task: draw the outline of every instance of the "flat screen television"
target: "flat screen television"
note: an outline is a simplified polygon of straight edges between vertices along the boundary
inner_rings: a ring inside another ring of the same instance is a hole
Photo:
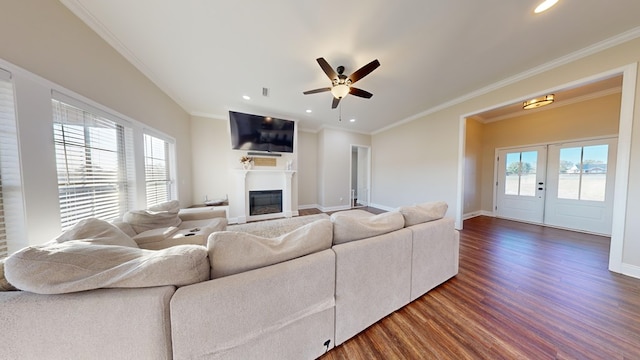
[[[255,115],[229,111],[232,149],[241,150],[292,153],[294,148],[294,121],[265,116]]]

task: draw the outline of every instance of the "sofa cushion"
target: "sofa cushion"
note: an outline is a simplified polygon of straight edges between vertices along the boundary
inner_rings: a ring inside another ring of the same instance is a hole
[[[0,291],[13,291],[18,289],[9,283],[5,276],[4,267],[4,265],[5,259],[0,259]]]
[[[98,245],[111,245],[131,247],[137,248],[139,246],[126,234],[114,225],[102,220],[94,218],[89,218],[80,221],[53,240],[58,243],[62,243],[74,240],[79,240]]]
[[[151,229],[171,227],[172,226],[176,227],[180,225],[182,221],[178,215],[179,207],[177,201],[174,201],[154,206],[146,210],[133,210],[128,212],[123,216],[123,220],[131,225],[134,230],[138,234]]]
[[[137,235],[137,234],[129,223],[125,222],[120,219],[115,220],[111,221],[111,225],[112,224],[118,228],[130,237],[132,238]]]
[[[165,202],[154,205],[148,208],[149,211],[157,212],[168,211],[166,212],[178,213],[180,209],[180,205],[178,201],[176,200],[170,200]]]
[[[410,226],[443,218],[447,211],[449,205],[445,202],[442,201],[438,202],[430,202],[419,204],[412,206],[404,206],[397,209],[404,216],[405,222],[405,226]]]
[[[278,263],[330,248],[332,243],[332,223],[327,219],[321,219],[301,227],[288,233],[275,238],[267,238],[247,233],[227,231],[212,233],[208,240],[209,258],[211,266],[211,278],[218,278],[259,268]]]
[[[376,236],[391,232],[400,229],[404,227],[404,217],[398,212],[388,212],[377,215],[366,216],[362,213],[352,213],[349,211],[342,213],[335,213],[331,216],[333,224],[333,243],[334,245]]]
[[[144,244],[162,241],[174,235],[179,229],[178,227],[172,227],[151,229],[140,233],[133,237],[133,240],[137,243],[139,247],[144,248]]]
[[[14,286],[22,290],[43,294],[55,294],[76,292],[100,288],[132,288],[170,285],[181,286],[203,281],[209,279],[209,265],[206,248],[194,245],[182,245],[156,251],[120,246],[91,244],[83,241],[72,240],[62,243],[52,243],[24,248],[8,257],[5,263],[6,277]]]

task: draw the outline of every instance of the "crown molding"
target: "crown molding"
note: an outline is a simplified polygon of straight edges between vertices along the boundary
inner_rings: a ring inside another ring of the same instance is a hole
[[[431,114],[464,102],[507,86],[511,85],[540,74],[605,50],[640,37],[640,26],[637,27],[574,52],[528,70],[516,75],[507,78],[457,98],[401,120],[395,123],[372,132],[372,136]]]

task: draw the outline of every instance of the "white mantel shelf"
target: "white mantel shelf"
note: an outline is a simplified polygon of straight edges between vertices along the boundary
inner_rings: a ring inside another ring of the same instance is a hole
[[[246,174],[255,172],[258,173],[262,172],[265,173],[288,173],[292,174],[296,172],[296,170],[275,169],[235,169],[235,171]]]
[[[237,188],[237,198],[240,204],[244,204],[244,211],[242,215],[238,216],[237,223],[244,223],[253,220],[264,220],[274,218],[284,217],[288,218],[293,216],[292,207],[292,179],[297,170],[275,169],[233,169],[238,177],[239,186]],[[282,213],[267,214],[255,216],[251,216],[249,210],[249,202],[248,195],[249,191],[258,190],[282,190]]]

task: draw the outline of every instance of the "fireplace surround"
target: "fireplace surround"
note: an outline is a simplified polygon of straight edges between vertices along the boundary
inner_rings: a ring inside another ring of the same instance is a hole
[[[230,201],[230,215],[229,219],[230,223],[244,223],[248,221],[254,221],[280,218],[284,217],[287,218],[298,215],[297,209],[294,205],[296,198],[293,193],[293,178],[296,170],[272,169],[259,169],[241,170],[237,169],[233,171],[236,175],[235,190],[232,201]],[[259,214],[255,212],[251,212],[250,192],[264,191],[266,190],[279,190],[282,192],[281,197],[281,209],[277,212],[268,212]]]

